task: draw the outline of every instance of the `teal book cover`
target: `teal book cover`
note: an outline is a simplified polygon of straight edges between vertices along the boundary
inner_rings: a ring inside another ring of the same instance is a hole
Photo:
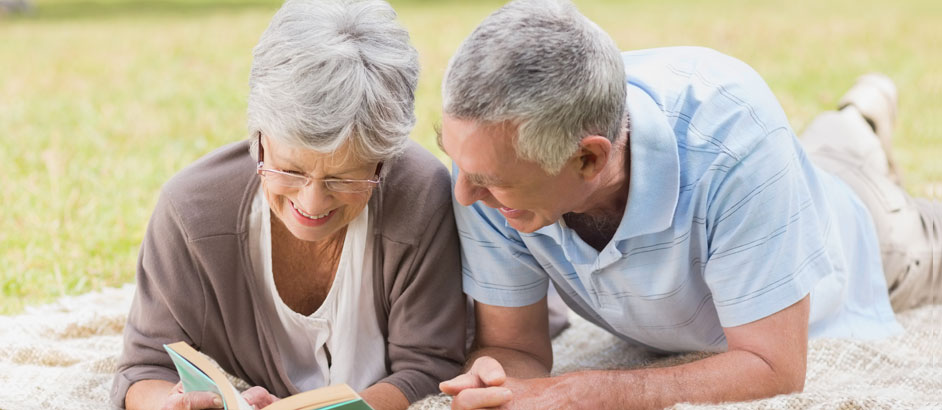
[[[164,346],[176,367],[185,392],[199,391],[216,393],[221,396],[225,410],[255,410],[253,406],[249,405],[220,369],[204,355],[182,341]],[[345,384],[337,384],[289,396],[273,403],[260,410],[374,410],[351,388]]]

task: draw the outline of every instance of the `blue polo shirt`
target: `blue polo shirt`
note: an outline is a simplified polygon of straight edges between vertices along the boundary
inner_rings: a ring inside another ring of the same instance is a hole
[[[843,182],[813,165],[803,151],[774,95],[756,72],[742,62],[712,50],[692,47],[675,47],[623,53],[628,88],[627,107],[630,119],[630,180],[627,206],[613,239],[600,252],[581,240],[562,220],[528,234],[513,230],[499,212],[477,202],[468,208],[454,203],[463,254],[463,284],[465,292],[482,303],[509,307],[530,305],[545,297],[550,280],[573,311],[626,340],[662,351],[724,351],[727,347],[723,328],[744,325],[775,313],[811,294],[810,337],[882,338],[900,331],[889,303],[875,230],[866,208]]]

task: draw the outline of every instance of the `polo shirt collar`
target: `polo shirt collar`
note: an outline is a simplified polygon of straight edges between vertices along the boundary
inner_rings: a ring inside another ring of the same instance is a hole
[[[629,81],[626,100],[630,121],[630,176],[628,200],[622,219],[612,241],[624,240],[639,236],[663,231],[671,226],[679,198],[680,172],[679,156],[676,137],[664,113],[654,100],[642,87]]]

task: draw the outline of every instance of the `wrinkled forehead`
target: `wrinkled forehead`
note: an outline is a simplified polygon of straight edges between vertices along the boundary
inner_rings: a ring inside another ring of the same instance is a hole
[[[445,116],[442,121],[442,125],[438,135],[439,146],[455,163],[466,176],[478,185],[499,185],[513,179],[514,166],[521,162],[513,147],[513,139],[516,134],[516,127],[508,123],[491,124]]]

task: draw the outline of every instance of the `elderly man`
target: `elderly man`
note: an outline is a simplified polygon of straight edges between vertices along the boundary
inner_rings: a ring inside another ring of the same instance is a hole
[[[466,373],[439,386],[454,397],[453,408],[614,408],[663,407],[679,402],[717,402],[756,399],[804,389],[808,337],[882,338],[900,331],[890,306],[901,309],[932,301],[939,286],[941,220],[938,204],[916,203],[894,184],[886,155],[895,107],[895,87],[883,76],[866,77],[845,97],[845,109],[820,116],[806,133],[807,151],[798,143],[779,104],[761,78],[747,64],[703,48],[669,48],[619,53],[611,39],[566,2],[514,1],[487,18],[464,42],[450,63],[443,86],[444,112],[440,144],[452,160],[456,217],[463,249],[464,291],[476,300],[477,341]],[[625,340],[662,352],[717,352],[709,358],[670,368],[577,372],[549,378],[553,353],[546,329],[546,289],[551,281],[573,311]]]

